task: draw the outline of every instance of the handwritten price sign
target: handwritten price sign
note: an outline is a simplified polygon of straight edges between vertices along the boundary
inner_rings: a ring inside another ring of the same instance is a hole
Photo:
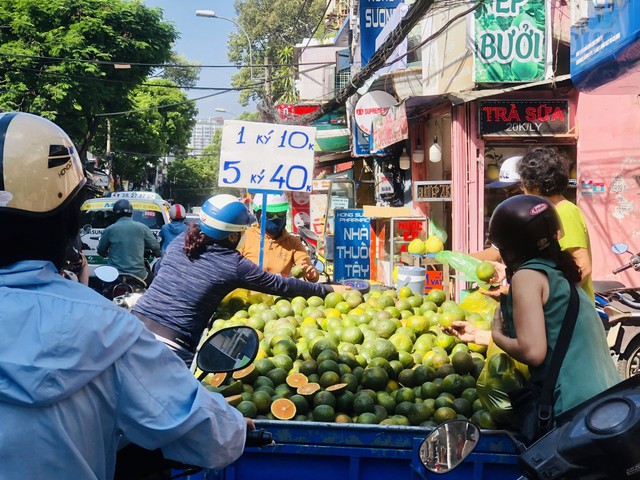
[[[225,122],[223,128],[218,186],[224,187],[236,187],[269,190],[294,191],[310,192],[312,183],[314,160],[315,127],[261,123],[234,120]]]

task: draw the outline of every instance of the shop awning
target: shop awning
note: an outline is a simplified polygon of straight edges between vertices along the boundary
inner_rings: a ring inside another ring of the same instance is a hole
[[[369,91],[376,90],[383,90],[393,94],[401,101],[405,99],[408,117],[412,117],[417,109],[424,110],[433,108],[444,103],[449,103],[453,106],[476,100],[481,98],[499,95],[511,92],[545,86],[570,81],[571,75],[565,74],[549,79],[526,83],[504,85],[499,88],[475,89],[466,91],[446,93],[435,95],[421,95],[422,89],[421,78],[422,72],[421,68],[411,68],[406,70],[394,72],[379,77],[369,86]]]
[[[492,89],[473,90],[453,93],[450,93],[446,95],[451,101],[453,105],[457,105],[483,98],[532,88],[560,83],[571,79],[571,74],[565,74],[554,78],[538,81]]]
[[[352,157],[350,149],[346,151],[326,153],[320,154],[316,152],[315,160],[318,167],[326,167],[338,165],[342,163],[349,162],[356,160]]]

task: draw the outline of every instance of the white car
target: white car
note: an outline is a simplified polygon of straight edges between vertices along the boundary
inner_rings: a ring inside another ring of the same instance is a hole
[[[199,215],[196,213],[188,213],[185,218],[184,222],[187,223],[198,223],[199,219]]]
[[[164,200],[157,194],[153,192],[132,192],[114,192],[108,197],[88,199],[83,203],[81,210],[83,215],[81,236],[83,249],[83,253],[87,259],[90,269],[90,276],[94,276],[94,271],[96,267],[107,264],[107,260],[97,253],[98,242],[103,231],[115,221],[112,210],[116,201],[122,198],[129,199],[134,209],[132,219],[148,226],[157,238],[161,227],[165,224],[170,222],[169,213],[169,203]],[[151,257],[149,260],[152,265],[157,259]]]

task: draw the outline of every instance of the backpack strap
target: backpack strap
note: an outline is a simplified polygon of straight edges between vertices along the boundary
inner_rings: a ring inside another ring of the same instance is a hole
[[[551,358],[550,366],[543,384],[538,404],[538,425],[542,431],[546,431],[552,426],[553,420],[553,410],[554,400],[553,396],[559,373],[561,367],[567,352],[570,340],[572,336],[575,326],[579,309],[579,297],[576,287],[573,283],[569,282],[570,292],[569,302],[558,337],[554,351]]]

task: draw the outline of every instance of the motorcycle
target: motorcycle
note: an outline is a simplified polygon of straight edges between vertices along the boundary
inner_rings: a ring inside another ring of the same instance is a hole
[[[312,264],[320,274],[322,281],[330,282],[333,272],[333,264],[327,260],[326,256],[323,255],[318,245],[319,239],[318,235],[311,230],[303,226],[298,226],[298,233],[301,240],[305,246],[309,255]]]
[[[640,373],[640,289],[636,287],[627,287],[618,281],[594,281],[594,287],[596,291],[596,308],[603,322],[607,335],[607,340],[613,359],[622,378],[625,379]],[[612,246],[612,251],[617,254],[630,253],[631,257],[629,262],[613,270],[615,274],[633,267],[636,271],[640,271],[640,255],[629,252],[626,244],[617,244]]]
[[[203,380],[209,373],[230,373],[244,368],[253,362],[257,354],[259,346],[259,339],[255,330],[245,326],[222,328],[214,333],[205,340],[198,350],[193,363],[197,368],[195,373],[198,380]],[[167,477],[167,472],[171,471],[170,478],[183,478],[203,470],[201,467],[186,465],[175,461],[164,459],[161,450],[149,451],[132,443],[119,450],[116,465],[115,480],[138,480],[163,478]],[[250,447],[266,447],[274,444],[272,434],[265,430],[247,431],[245,446]]]
[[[519,479],[540,480],[598,480],[622,478],[629,479],[640,479],[640,452],[635,441],[640,431],[640,377],[636,376],[626,380],[560,415],[555,428],[530,446],[526,447],[510,432],[502,430],[483,431],[482,435],[505,435],[512,440],[519,456],[518,462],[523,474]],[[477,426],[466,420],[452,420],[442,424],[433,430],[422,443],[419,450],[419,459],[426,469],[434,473],[447,473],[460,465],[473,451],[481,437],[481,433]]]
[[[144,280],[134,275],[128,274],[120,274],[116,268],[109,266],[100,266],[95,269],[95,280],[90,281],[90,286],[104,296],[120,306],[130,310],[140,296],[146,291],[147,285]]]

